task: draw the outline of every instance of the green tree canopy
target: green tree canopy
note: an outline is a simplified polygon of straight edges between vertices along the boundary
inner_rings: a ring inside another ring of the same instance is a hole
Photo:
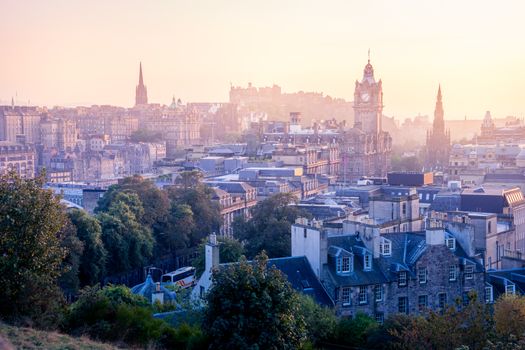
[[[238,240],[226,237],[220,236],[218,237],[219,247],[219,257],[220,263],[225,263],[238,262],[241,257],[244,253],[244,248]],[[196,269],[196,273],[198,276],[202,274],[204,270],[205,266],[205,245],[207,240],[205,238],[201,243],[198,248],[199,255],[197,257],[193,262],[193,265]]]
[[[195,246],[199,244],[201,240],[213,232],[218,231],[222,222],[220,214],[220,209],[217,203],[212,201],[212,191],[208,186],[200,185],[194,188],[174,187],[170,187],[167,191],[172,207],[172,213],[174,213],[173,208],[181,205],[185,205],[190,207],[193,214],[193,218],[195,225],[191,232],[188,241],[188,246]],[[172,220],[172,224],[178,225],[179,218],[171,216],[170,220]]]
[[[138,268],[145,265],[151,260],[154,241],[150,230],[139,222],[138,217],[143,211],[141,203],[136,194],[122,192],[117,194],[107,212],[100,213],[98,217],[101,224],[102,230],[102,238],[105,247],[108,252],[108,259],[107,270],[110,274],[126,272],[134,268]]]
[[[233,226],[234,236],[239,240],[244,243],[248,257],[252,257],[264,250],[271,258],[278,257],[290,256],[291,252],[291,240],[290,236],[291,226],[299,216],[310,217],[307,213],[295,206],[289,204],[297,203],[297,199],[292,193],[279,193],[260,202],[252,209],[252,218],[247,220],[242,217],[237,218],[234,222]]]
[[[73,209],[68,214],[69,218],[76,229],[77,238],[83,243],[83,252],[80,258],[79,275],[80,286],[93,285],[101,281],[105,274],[107,258],[107,252],[102,241],[102,230],[100,224],[96,218],[91,216],[83,210]]]
[[[61,245],[66,252],[66,254],[62,264],[62,274],[59,279],[58,283],[63,290],[69,294],[75,294],[78,290],[80,286],[79,275],[79,271],[81,262],[81,258],[84,250],[84,244],[78,239],[76,228],[69,219],[66,219],[63,227],[61,231]]]
[[[207,304],[203,326],[211,342],[211,348],[232,349],[297,349],[305,337],[305,325],[303,317],[299,312],[300,306],[297,295],[281,272],[275,268],[267,268],[268,260],[266,254],[258,255],[252,264],[243,259],[239,264],[229,265],[213,274],[213,285],[207,296]]]
[[[95,212],[104,212],[108,211],[112,203],[116,198],[117,194],[123,192],[136,194],[141,203],[143,210],[137,218],[142,224],[154,229],[166,222],[169,208],[169,201],[165,193],[156,187],[153,182],[135,174],[134,176],[123,179],[119,184],[111,186],[99,201]]]
[[[61,231],[66,219],[65,212],[58,199],[53,195],[51,191],[42,189],[44,182],[44,174],[36,179],[26,180],[22,179],[15,174],[0,177],[0,315],[6,318],[21,317],[31,317],[33,321],[42,325],[52,323],[59,314],[56,309],[62,296],[56,283],[62,271],[62,262],[66,254],[66,250],[61,244]]]

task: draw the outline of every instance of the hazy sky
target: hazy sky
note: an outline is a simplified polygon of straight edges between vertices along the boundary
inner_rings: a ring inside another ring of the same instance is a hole
[[[384,1],[230,0],[104,1],[0,0],[0,104],[6,104],[17,93],[19,103],[47,105],[108,104],[132,106],[138,77],[138,62],[142,61],[150,102],[169,103],[173,94],[184,101],[227,101],[230,84],[246,86],[249,81],[256,86],[280,85],[285,92],[314,91],[352,100],[355,79],[361,78],[369,47],[376,75],[383,80],[385,113],[401,118],[420,114],[432,114],[438,85],[442,84],[446,118],[481,117],[488,108],[495,117],[510,115],[525,117],[525,1]]]

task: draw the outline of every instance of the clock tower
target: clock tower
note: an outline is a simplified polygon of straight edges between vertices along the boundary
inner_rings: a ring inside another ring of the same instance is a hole
[[[343,183],[354,182],[364,176],[385,177],[390,167],[390,160],[392,140],[390,134],[382,130],[383,93],[381,80],[375,81],[374,70],[369,58],[365,67],[362,80],[355,82],[354,99],[354,124],[353,128],[346,130],[344,135],[341,149],[342,163],[342,179]]]
[[[376,82],[374,76],[374,70],[369,59],[367,64],[364,69],[363,77],[360,83],[357,79],[355,83],[354,100],[354,112],[355,118],[354,127],[362,131],[367,134],[372,134],[376,135],[382,132],[382,127],[381,123],[383,106],[382,80]]]

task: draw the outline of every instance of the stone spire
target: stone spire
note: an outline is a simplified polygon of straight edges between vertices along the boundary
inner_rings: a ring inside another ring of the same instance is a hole
[[[444,113],[442,99],[441,86],[439,85],[436,103],[434,115],[433,128],[433,133],[436,134],[442,134],[445,132],[444,119]]]
[[[141,62],[139,64],[139,85],[143,85],[143,76]]]
[[[147,93],[147,89],[143,82],[143,76],[141,63],[140,61],[139,68],[139,82],[136,88],[136,100],[135,105],[144,105],[148,103]]]

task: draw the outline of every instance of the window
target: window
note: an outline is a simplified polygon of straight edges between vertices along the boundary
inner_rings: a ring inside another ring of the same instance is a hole
[[[492,229],[491,231],[491,221],[489,221],[488,224],[488,233],[491,233]]]
[[[418,309],[421,311],[425,310],[428,306],[428,296],[426,295],[419,295],[418,298]]]
[[[347,287],[343,287],[342,290],[342,305],[345,306],[350,306],[351,304],[351,288]]]
[[[471,265],[467,265],[465,268],[465,279],[470,280],[468,279],[473,279],[474,268],[475,267]]]
[[[488,304],[493,302],[493,290],[492,286],[488,286],[486,287],[485,288],[485,302]]]
[[[420,267],[418,270],[418,276],[419,282],[420,284],[424,284],[427,283],[427,268],[425,267]]]
[[[407,297],[399,297],[398,300],[398,312],[401,313],[408,313],[408,301]]]
[[[384,313],[380,312],[376,312],[378,313],[375,313],[375,319],[378,324],[383,324],[384,322]]]
[[[449,249],[454,250],[455,250],[456,244],[456,242],[455,238],[447,238],[446,241],[446,245]]]
[[[407,272],[405,271],[400,271],[398,277],[398,285],[401,286],[406,286],[407,284]]]
[[[304,238],[307,238],[307,230],[308,229],[304,228]]]
[[[390,256],[391,254],[391,242],[388,240],[384,238],[383,238],[380,243],[380,253],[385,256]]]
[[[360,286],[359,289],[359,302],[360,304],[364,304],[368,303],[367,292],[367,287],[365,286]]]
[[[407,209],[406,203],[403,203],[402,206],[402,215],[405,216],[406,214],[406,207]]]
[[[509,284],[505,286],[505,294],[508,295],[514,295],[515,293],[515,285],[513,284]]]
[[[364,270],[371,270],[372,266],[372,258],[370,254],[365,254],[364,257]]]
[[[351,270],[351,266],[350,259],[351,261],[350,257],[346,256],[342,258],[342,271],[343,273],[352,271]]]
[[[447,303],[447,294],[445,293],[439,293],[438,296],[438,306],[440,309],[444,309]]]
[[[337,273],[341,273],[342,271],[342,258],[336,258],[336,271]]]
[[[456,265],[451,265],[449,268],[449,281],[456,281],[457,277],[457,270]]]
[[[383,286],[379,284],[374,286],[374,298],[376,302],[379,302],[383,300]]]

